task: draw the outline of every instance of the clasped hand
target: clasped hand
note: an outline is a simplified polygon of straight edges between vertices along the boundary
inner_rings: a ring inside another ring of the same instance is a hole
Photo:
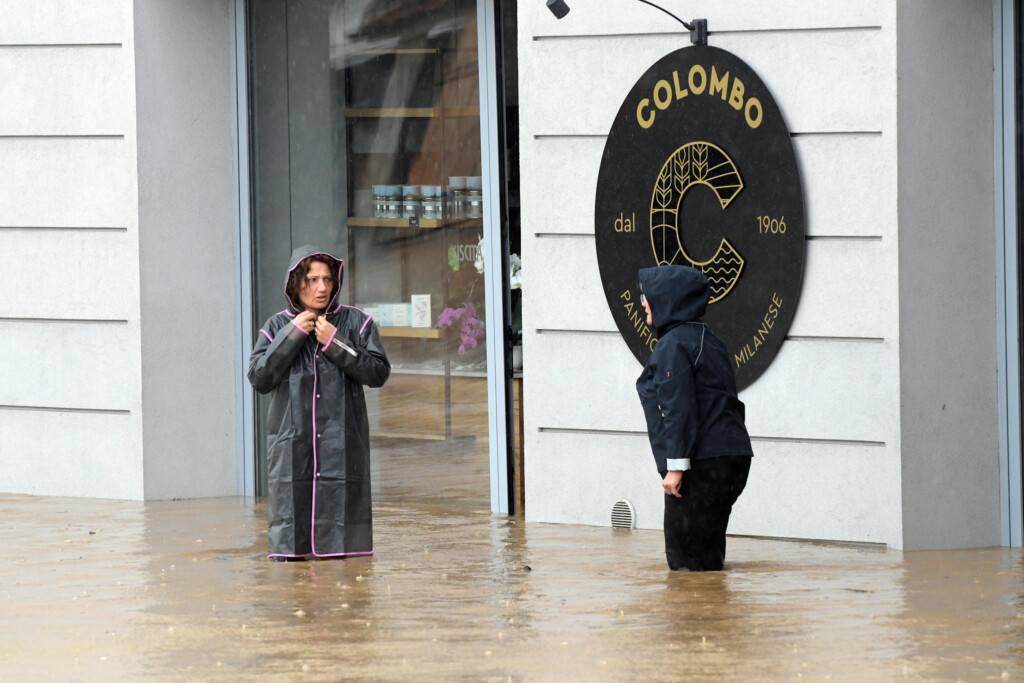
[[[336,327],[327,320],[326,316],[317,314],[311,311],[303,311],[296,316],[294,320],[295,324],[308,333],[315,331],[316,338],[321,345],[325,345],[329,342],[336,331]]]
[[[682,478],[682,471],[668,471],[663,480],[663,488],[665,493],[681,499],[680,487]]]

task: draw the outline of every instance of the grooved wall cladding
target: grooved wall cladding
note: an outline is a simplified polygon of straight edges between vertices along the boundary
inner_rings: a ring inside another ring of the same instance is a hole
[[[0,491],[52,495],[124,498],[143,497],[139,305],[139,281],[132,3],[128,1],[1,0],[0,5],[0,214],[0,411]]]
[[[751,66],[771,90],[792,134],[804,184],[808,236],[803,292],[789,336],[771,368],[742,394],[756,454],[747,491],[734,510],[731,533],[901,544],[897,235],[896,60],[895,5],[887,2],[800,2],[769,6],[752,2],[688,3],[685,18],[709,17],[710,44],[733,52]],[[612,503],[625,496],[636,504],[638,527],[660,528],[662,496],[633,383],[641,369],[616,330],[603,295],[594,247],[594,190],[606,134],[621,102],[639,76],[662,55],[690,43],[687,33],[669,17],[640,3],[595,0],[573,3],[568,17],[557,22],[541,2],[519,3],[519,46],[523,253],[532,275],[524,288],[526,509],[527,520],[609,525]]]

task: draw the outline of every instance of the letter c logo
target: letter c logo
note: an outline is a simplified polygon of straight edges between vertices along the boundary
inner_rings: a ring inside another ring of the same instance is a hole
[[[738,281],[744,265],[744,260],[728,240],[723,238],[714,256],[707,261],[695,261],[684,249],[680,233],[678,215],[686,192],[694,185],[704,184],[714,192],[724,211],[743,188],[743,182],[733,161],[722,149],[708,142],[691,142],[677,149],[663,166],[656,181],[651,204],[651,243],[658,266],[675,264],[681,256],[683,265],[689,265],[699,269],[708,277],[711,289],[710,304],[725,298]]]

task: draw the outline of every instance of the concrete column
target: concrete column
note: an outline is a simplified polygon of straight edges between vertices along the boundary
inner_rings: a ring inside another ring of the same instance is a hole
[[[998,413],[997,409],[996,306],[993,151],[993,31],[991,6],[985,2],[902,0],[898,5],[898,127],[900,403],[903,531],[902,548],[908,550],[988,546],[1000,544]]]
[[[235,193],[232,166],[231,16],[228,0],[138,0],[134,3],[136,111],[138,138],[139,273],[141,304],[141,367],[145,498],[154,499],[237,494],[236,374],[235,313],[238,294],[233,235]]]

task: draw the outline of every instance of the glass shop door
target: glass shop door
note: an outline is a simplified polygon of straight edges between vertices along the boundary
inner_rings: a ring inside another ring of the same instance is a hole
[[[344,259],[342,302],[372,315],[393,368],[385,387],[365,390],[370,424],[375,503],[410,502],[460,508],[491,509],[492,462],[489,433],[488,346],[505,344],[500,323],[488,329],[487,263],[482,259],[485,229],[500,240],[501,228],[485,219],[485,187],[481,145],[480,58],[477,0],[436,0],[424,3],[379,0],[251,0],[248,11],[255,305],[259,324],[285,307],[284,276],[292,248],[311,243]],[[258,493],[265,491],[265,397],[257,397]],[[504,484],[508,473],[496,473]]]

